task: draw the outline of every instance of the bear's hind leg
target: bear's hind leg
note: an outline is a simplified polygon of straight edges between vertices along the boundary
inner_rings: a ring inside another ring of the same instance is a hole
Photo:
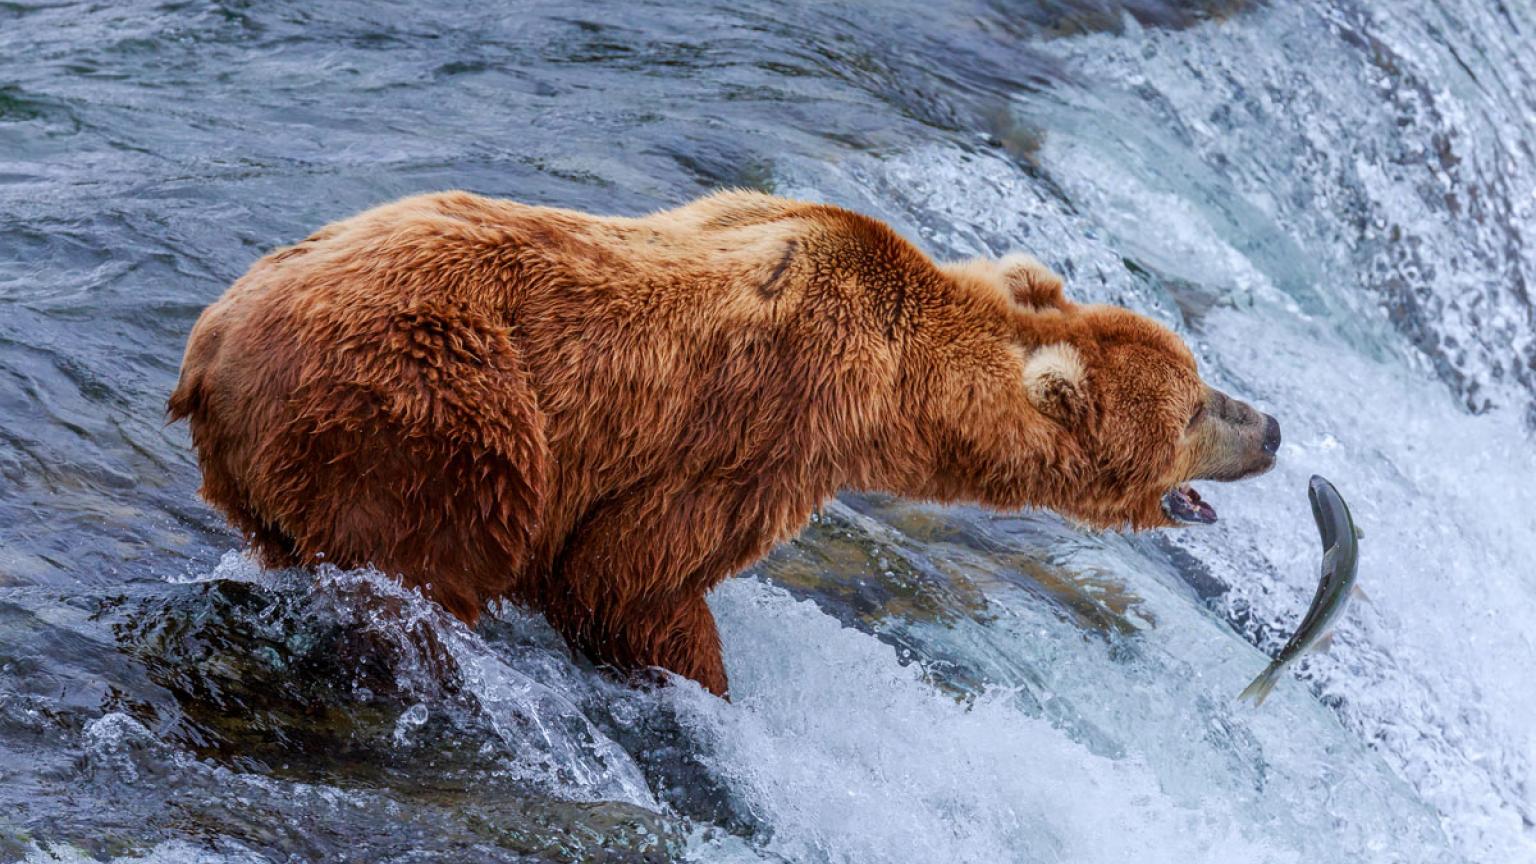
[[[203,475],[199,493],[211,505],[222,514],[249,544],[262,566],[274,569],[293,567],[300,563],[293,539],[273,523],[254,511],[250,505],[251,497],[227,466],[219,447],[210,445],[205,424],[212,425],[214,421],[200,413],[192,416],[193,438]]]
[[[345,569],[369,565],[422,589],[447,610],[472,625],[488,599],[516,591],[541,513],[547,448],[540,411],[506,327],[459,306],[432,307],[423,303],[358,323],[341,350],[312,358],[282,405],[276,430],[257,449],[243,483],[253,510],[265,519],[241,527],[266,551],[274,537],[290,538],[291,554],[302,564],[332,563]]]

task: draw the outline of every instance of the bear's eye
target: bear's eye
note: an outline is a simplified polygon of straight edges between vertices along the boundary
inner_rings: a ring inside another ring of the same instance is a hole
[[[1203,416],[1205,409],[1205,405],[1203,401],[1202,403],[1198,404],[1189,420],[1186,428],[1192,428],[1199,419]]]

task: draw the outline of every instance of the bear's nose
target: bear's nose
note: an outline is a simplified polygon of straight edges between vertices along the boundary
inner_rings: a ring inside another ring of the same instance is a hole
[[[1281,431],[1278,421],[1273,416],[1265,415],[1266,421],[1265,432],[1262,444],[1264,451],[1271,456],[1275,455],[1281,443]]]

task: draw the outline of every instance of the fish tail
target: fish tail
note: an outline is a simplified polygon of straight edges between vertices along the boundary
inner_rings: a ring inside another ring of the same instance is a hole
[[[1249,684],[1238,697],[1239,701],[1249,698],[1253,699],[1256,707],[1262,704],[1276,685],[1283,664],[1278,661],[1274,661]]]

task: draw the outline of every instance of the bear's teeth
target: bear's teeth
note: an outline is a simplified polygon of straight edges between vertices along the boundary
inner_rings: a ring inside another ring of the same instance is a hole
[[[1163,498],[1163,507],[1166,514],[1175,521],[1188,524],[1211,524],[1218,520],[1215,511],[1190,485],[1182,484],[1168,492]]]

